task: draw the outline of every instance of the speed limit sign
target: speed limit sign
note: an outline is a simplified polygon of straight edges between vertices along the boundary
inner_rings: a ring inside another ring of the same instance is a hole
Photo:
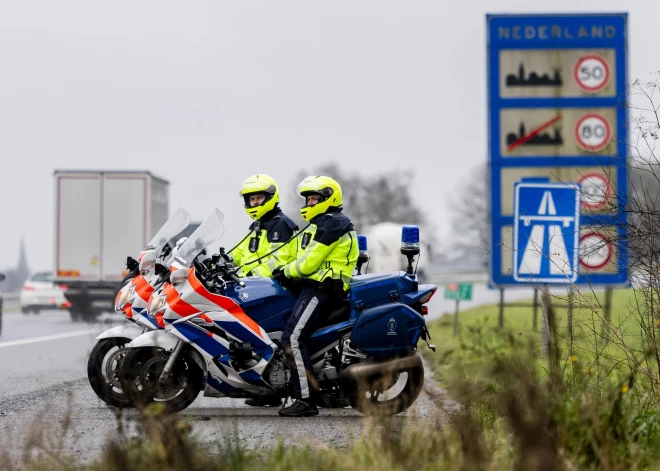
[[[579,248],[580,254],[580,261],[581,265],[589,269],[597,270],[603,268],[611,261],[613,253],[611,244],[607,241],[605,237],[598,233],[592,232],[583,235],[580,240],[580,244]]]
[[[601,173],[593,172],[581,176],[578,180],[582,193],[582,206],[591,209],[598,209],[604,207],[610,199],[612,192],[612,188],[607,176]]]
[[[611,127],[608,121],[603,115],[596,113],[588,113],[579,118],[575,127],[575,139],[579,146],[588,151],[598,151],[604,149],[611,139]]]
[[[606,61],[602,56],[596,55],[587,55],[581,57],[575,64],[573,72],[574,79],[576,83],[583,91],[591,93],[596,93],[601,91],[606,88],[610,80],[610,68]]]

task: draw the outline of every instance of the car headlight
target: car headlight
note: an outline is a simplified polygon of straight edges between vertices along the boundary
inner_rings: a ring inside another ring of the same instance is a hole
[[[165,306],[166,300],[166,296],[157,295],[153,295],[149,301],[147,313],[152,317]]]

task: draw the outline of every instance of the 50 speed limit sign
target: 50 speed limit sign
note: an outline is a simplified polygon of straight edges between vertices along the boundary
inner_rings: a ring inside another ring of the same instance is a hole
[[[593,93],[599,92],[606,88],[609,83],[611,74],[609,66],[606,60],[601,56],[593,54],[580,57],[575,64],[573,72],[574,79],[579,88],[586,92]]]
[[[612,137],[610,124],[604,116],[598,113],[589,113],[580,117],[577,121],[575,127],[575,139],[579,146],[588,151],[598,151],[604,149],[608,144]]]

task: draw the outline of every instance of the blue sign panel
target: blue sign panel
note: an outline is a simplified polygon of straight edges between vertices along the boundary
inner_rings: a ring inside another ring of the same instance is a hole
[[[578,184],[536,183],[516,183],[514,194],[514,263],[513,277],[517,282],[530,283],[571,283],[577,281],[579,258],[579,239],[581,190]]]
[[[629,282],[625,236],[626,214],[624,210],[627,187],[627,145],[628,113],[625,104],[627,100],[627,14],[588,15],[487,15],[488,55],[488,105],[490,194],[489,205],[491,250],[489,283],[494,287],[536,282],[538,278],[521,275],[514,227],[518,221],[515,210],[516,183],[528,178],[546,179],[551,183],[570,183],[578,185],[581,191],[579,216],[580,224],[573,235],[578,237],[579,260],[572,276],[577,284],[628,286]],[[518,205],[538,210],[537,202],[519,200]],[[519,196],[524,199],[534,194],[523,191]],[[540,232],[530,224],[525,230]]]

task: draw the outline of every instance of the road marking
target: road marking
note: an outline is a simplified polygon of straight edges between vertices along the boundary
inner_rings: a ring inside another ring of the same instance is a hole
[[[46,341],[55,340],[78,336],[93,334],[98,334],[100,331],[97,329],[90,329],[86,330],[71,332],[31,338],[17,340],[4,342],[0,342],[0,348],[1,348]]]

